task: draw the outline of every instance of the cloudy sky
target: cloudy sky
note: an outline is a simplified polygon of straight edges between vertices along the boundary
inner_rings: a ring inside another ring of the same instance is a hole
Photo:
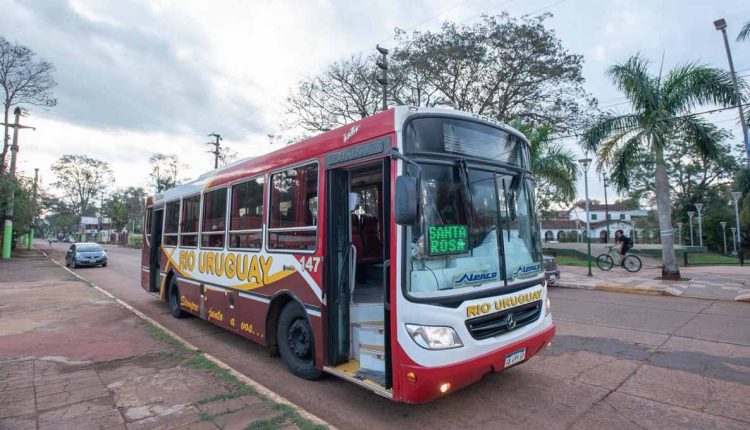
[[[358,0],[259,1],[255,0],[167,1],[45,0],[23,1],[0,0],[0,36],[24,44],[55,65],[57,107],[47,111],[33,107],[25,122],[38,128],[22,134],[19,168],[27,173],[38,167],[46,185],[54,181],[48,167],[63,153],[84,153],[112,164],[117,186],[148,185],[148,159],[153,152],[177,153],[189,167],[184,176],[191,177],[210,169],[214,164],[205,144],[208,133],[219,132],[225,137],[224,143],[244,157],[274,150],[266,135],[277,133],[285,97],[300,79],[317,73],[332,61],[359,51],[371,51],[376,44],[391,46],[393,29],[434,30],[445,20],[466,23],[477,21],[482,13],[494,14],[506,10],[513,15],[553,13],[548,22],[570,51],[584,55],[586,86],[605,109],[627,111],[627,105],[603,75],[607,67],[638,51],[654,60],[654,72],[663,54],[665,68],[692,60],[724,68],[728,67],[720,33],[715,30],[711,21],[724,16],[728,22],[736,68],[740,75],[750,75],[750,42],[737,43],[733,41],[741,25],[750,20],[750,0]],[[734,131],[735,141],[741,141],[736,112],[726,112],[707,117]],[[602,184],[592,177],[591,198],[603,198]]]

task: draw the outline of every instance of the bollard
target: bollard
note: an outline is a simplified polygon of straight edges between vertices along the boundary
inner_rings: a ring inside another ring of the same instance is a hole
[[[683,251],[683,254],[684,266],[688,266],[688,253],[687,251]]]

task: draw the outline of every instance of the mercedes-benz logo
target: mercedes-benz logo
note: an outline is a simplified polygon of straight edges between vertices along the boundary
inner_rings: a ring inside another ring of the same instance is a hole
[[[514,314],[513,315],[512,313],[507,315],[506,320],[506,325],[508,330],[513,330],[516,326],[516,322]]]

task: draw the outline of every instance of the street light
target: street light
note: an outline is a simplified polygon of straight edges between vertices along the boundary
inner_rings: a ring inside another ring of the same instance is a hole
[[[733,243],[733,249],[734,247],[733,255],[737,255],[737,251],[736,234],[737,230],[735,227],[731,227],[730,230],[732,231]]]
[[[703,206],[703,204],[699,203],[695,203],[694,206],[696,207],[697,211],[698,224],[699,246],[701,247],[703,246],[702,237],[702,219],[701,210]]]
[[[682,246],[682,232],[683,222],[677,222],[678,230],[678,245],[681,246]]]
[[[741,233],[739,217],[739,200],[742,193],[734,190],[731,194],[732,199],[734,203],[735,210],[736,224],[736,242],[741,242]],[[735,244],[735,255],[737,251]]]
[[[592,275],[591,249],[590,218],[589,205],[588,186],[587,173],[590,166],[592,160],[589,157],[584,159],[579,159],[578,161],[582,168],[584,172],[585,186],[585,192],[586,228],[587,249],[588,257],[588,271],[587,276],[591,277]]]
[[[695,214],[695,212],[693,211],[688,211],[687,213],[689,218],[690,236],[690,247],[694,246],[693,237],[693,223],[692,221]]]
[[[728,254],[727,253],[726,239],[725,232],[727,222],[724,221],[720,222],[720,223],[722,230],[723,245],[724,255]]]
[[[730,48],[726,31],[727,26],[726,22],[723,18],[714,21],[714,25],[717,30],[722,32],[725,48],[730,69],[730,73],[733,83],[736,97],[738,101],[737,105],[739,113],[743,134],[747,157],[748,168],[750,168],[750,142],[748,138],[748,132],[742,105],[742,98],[740,94]]]

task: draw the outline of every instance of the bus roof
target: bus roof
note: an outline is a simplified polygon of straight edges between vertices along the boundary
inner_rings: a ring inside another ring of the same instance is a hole
[[[230,164],[202,174],[195,179],[153,196],[152,201],[156,205],[185,196],[197,194],[202,191],[227,185],[239,179],[251,177],[287,165],[291,165],[317,158],[323,154],[400,131],[400,127],[409,116],[415,114],[433,113],[473,119],[501,128],[526,140],[520,132],[495,120],[469,113],[443,108],[422,108],[407,106],[397,106],[384,111],[276,150],[260,156],[243,158]]]

